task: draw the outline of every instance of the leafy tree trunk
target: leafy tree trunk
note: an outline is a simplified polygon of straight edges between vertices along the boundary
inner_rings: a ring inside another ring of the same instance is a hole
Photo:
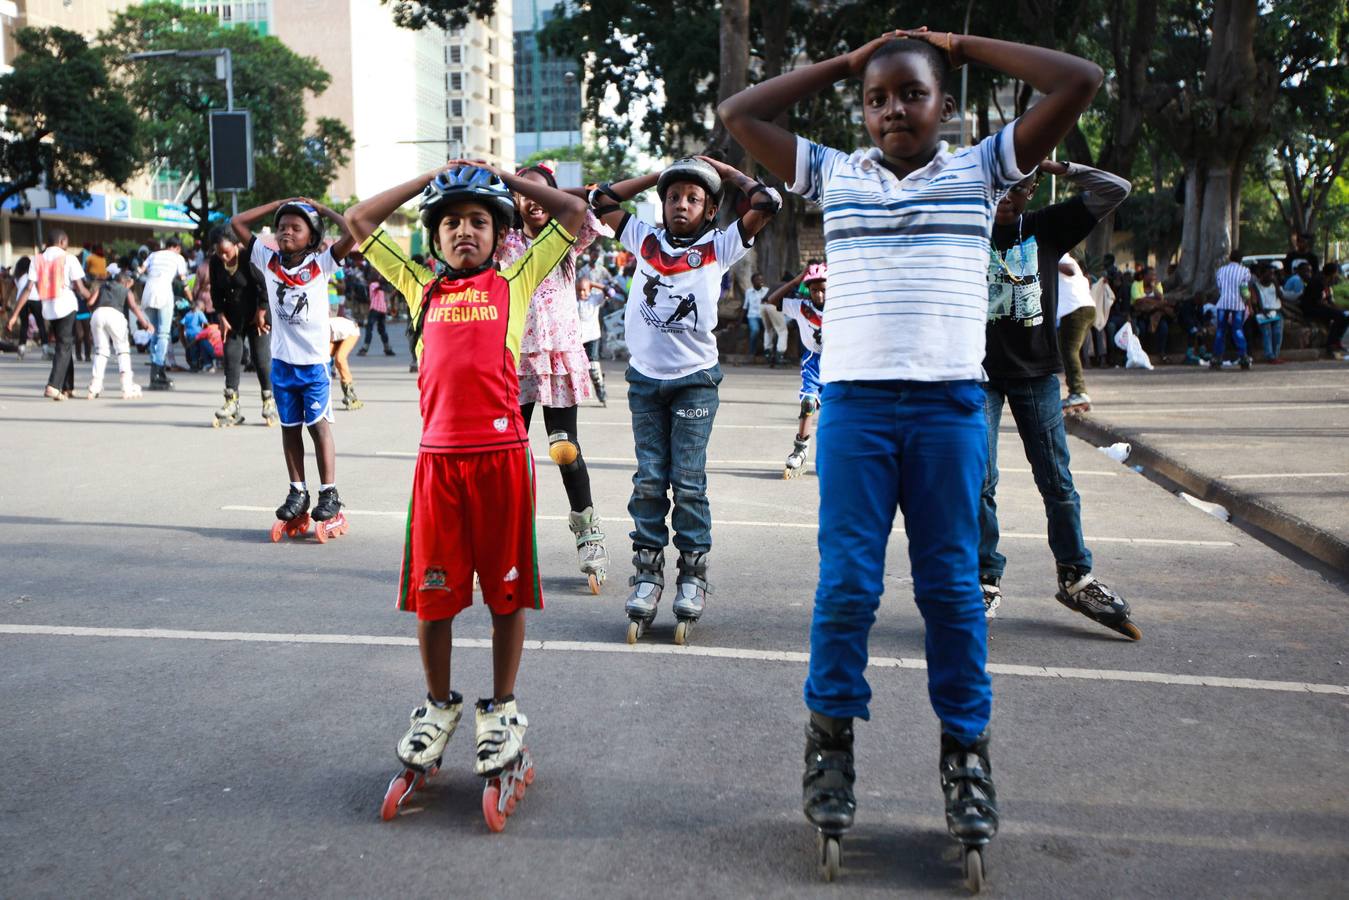
[[[787,195],[784,184],[769,172],[764,177],[765,182],[777,188],[784,197],[783,207],[756,239],[752,268],[746,271],[751,274],[754,269],[762,272],[767,282],[773,284],[783,270],[796,268],[799,261],[798,228],[798,213],[800,201]],[[759,5],[760,29],[763,44],[762,75],[764,80],[775,77],[785,71],[789,18],[782,10],[768,3]],[[788,127],[786,113],[778,118],[778,124]]]
[[[1201,86],[1186,83],[1158,110],[1158,124],[1186,165],[1185,213],[1180,263],[1174,287],[1183,296],[1213,290],[1215,271],[1223,264],[1239,236],[1234,223],[1240,209],[1235,201],[1250,149],[1266,129],[1278,85],[1271,68],[1256,62],[1254,47],[1258,0],[1216,0],[1210,26],[1211,41]]]
[[[748,85],[749,43],[749,0],[722,0],[720,17],[719,74],[717,103],[719,103],[744,90]],[[743,169],[746,157],[744,151],[731,137],[722,123],[718,120],[709,140],[709,149],[718,149],[729,164]]]

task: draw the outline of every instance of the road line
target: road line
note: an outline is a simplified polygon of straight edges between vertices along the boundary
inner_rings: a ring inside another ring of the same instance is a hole
[[[784,464],[782,460],[735,460],[715,459],[706,461],[708,466],[753,466],[779,470]],[[592,456],[587,454],[584,458],[589,462],[627,464],[636,466],[637,462],[636,457],[610,457]],[[1073,476],[1082,476],[1119,477],[1121,473],[1116,471],[1092,470],[1073,470]],[[378,457],[415,459],[418,453],[406,451],[376,451],[374,455]],[[1000,467],[1000,472],[1024,474],[1029,474],[1033,471],[1029,468]],[[547,455],[535,455],[535,464],[546,464],[552,461]]]
[[[412,637],[326,633],[269,633],[143,628],[125,628],[0,624],[0,634],[19,636],[42,636],[185,640],[254,643],[277,643],[415,647],[418,641]],[[1349,696],[1349,686],[1341,685],[1180,674],[989,663],[988,669],[991,674],[1020,677],[1143,683],[1233,689]],[[525,640],[524,649],[543,652],[589,652],[684,656],[804,664],[810,659],[808,653],[692,645],[646,644],[630,645],[616,640],[612,642]],[[871,667],[913,670],[926,670],[925,660],[874,656],[869,659]],[[491,640],[455,638],[452,645],[459,648],[490,649]]]
[[[1349,472],[1315,472],[1311,473],[1263,473],[1230,475],[1220,476],[1218,480],[1245,480],[1268,479],[1301,478],[1349,477]]]
[[[1084,535],[1084,540],[1099,543],[1110,543],[1140,545],[1178,546],[1224,548],[1237,546],[1233,542],[1204,540],[1116,537]],[[743,520],[714,520],[714,526],[816,530],[819,524],[812,522],[782,522]],[[402,519],[406,517],[406,510],[394,511],[384,511],[343,508],[347,515],[387,517]],[[258,513],[275,511],[272,507],[242,505],[227,505],[219,508],[224,511]],[[1013,539],[1046,540],[1045,534],[1003,531],[1000,537]],[[536,521],[567,522],[569,517],[559,516],[537,515]],[[892,533],[902,534],[904,529],[900,526],[892,529]]]
[[[1280,412],[1313,410],[1327,412],[1338,411],[1349,405],[1349,401],[1338,401],[1314,404],[1269,404],[1215,405],[1199,407],[1187,406],[1141,405],[1134,407],[1111,407],[1098,409],[1103,413],[1108,413],[1108,418],[1125,415],[1183,414],[1221,412],[1243,412],[1248,413],[1267,410]]]

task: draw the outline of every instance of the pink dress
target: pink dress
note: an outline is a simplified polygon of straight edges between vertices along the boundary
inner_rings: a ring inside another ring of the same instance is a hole
[[[574,407],[591,396],[589,364],[581,339],[575,279],[578,258],[599,235],[609,236],[609,230],[588,210],[586,219],[567,258],[549,274],[536,291],[528,310],[521,346],[518,370],[520,386],[519,403],[533,402],[555,408]],[[510,229],[498,248],[497,259],[502,268],[508,266],[523,255],[531,241],[521,230]]]

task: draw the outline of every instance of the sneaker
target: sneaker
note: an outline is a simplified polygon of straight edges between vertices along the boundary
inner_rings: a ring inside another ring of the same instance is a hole
[[[363,357],[368,355],[368,347],[361,347],[358,351],[357,355]]]
[[[395,356],[396,352],[391,348],[385,347],[383,352],[385,356]]]

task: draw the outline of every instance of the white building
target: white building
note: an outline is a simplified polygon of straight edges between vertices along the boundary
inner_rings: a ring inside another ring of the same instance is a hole
[[[309,118],[330,117],[343,122],[354,136],[351,158],[329,189],[334,198],[363,198],[455,156],[484,159],[505,167],[514,164],[514,102],[510,8],[504,3],[490,22],[474,22],[450,35],[432,26],[416,32],[395,26],[391,7],[376,0],[178,0],[182,5],[219,15],[222,21],[276,36],[295,52],[315,58],[332,78],[323,95],[305,98]]]

